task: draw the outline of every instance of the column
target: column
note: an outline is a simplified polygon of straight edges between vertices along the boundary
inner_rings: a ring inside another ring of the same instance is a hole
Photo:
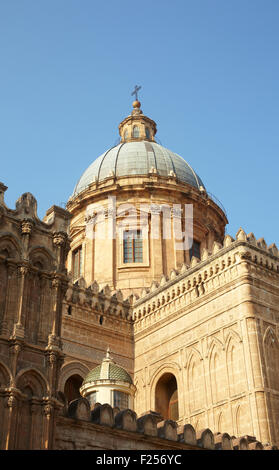
[[[267,410],[265,393],[262,374],[261,360],[258,342],[257,319],[255,318],[247,318],[246,322],[250,356],[251,372],[253,379],[253,384],[252,409],[254,425],[257,439],[263,442],[270,442],[271,440],[270,432],[268,422]]]
[[[10,450],[15,448],[16,428],[17,407],[18,403],[16,397],[12,394],[11,393],[7,400],[6,405],[8,409],[8,415],[7,426],[6,437],[5,450]]]
[[[28,267],[26,266],[20,266],[19,269],[20,282],[19,289],[19,298],[18,311],[17,322],[14,326],[13,334],[13,338],[17,338],[24,339],[24,320],[25,300],[26,302],[25,295],[25,288],[26,280],[28,273]]]
[[[7,263],[7,289],[6,294],[5,305],[3,315],[1,330],[2,335],[7,336],[9,335],[9,311],[10,299],[12,295],[16,295],[12,291],[12,285],[14,273],[16,269],[16,265],[12,263],[8,262]]]

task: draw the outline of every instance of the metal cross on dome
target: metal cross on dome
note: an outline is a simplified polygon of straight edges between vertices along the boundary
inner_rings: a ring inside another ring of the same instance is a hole
[[[134,90],[131,94],[133,96],[134,94],[136,99],[138,102],[138,92],[141,88],[141,86],[139,86],[135,85],[135,89]]]

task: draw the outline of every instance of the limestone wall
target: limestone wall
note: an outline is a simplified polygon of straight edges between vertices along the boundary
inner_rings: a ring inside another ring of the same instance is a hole
[[[189,422],[197,428],[209,427],[215,432],[227,432],[237,435],[246,433],[255,435],[264,442],[278,443],[278,363],[278,329],[279,263],[277,247],[273,246],[267,248],[262,241],[254,241],[252,234],[248,236],[240,229],[234,241],[230,236],[225,236],[224,245],[214,244],[212,253],[203,252],[201,261],[193,259],[190,267],[184,266],[180,272],[172,270],[168,280],[164,275],[159,283],[153,283],[133,305],[135,340],[135,374],[134,379],[137,390],[135,401],[136,410],[140,413],[147,409],[156,409],[156,387],[159,380],[165,374],[171,374],[176,378],[178,391],[179,423]]]
[[[69,284],[63,304],[62,329],[63,351],[65,355],[64,363],[60,374],[59,388],[63,393],[66,381],[72,376],[77,374],[84,379],[90,370],[101,363],[109,346],[114,361],[128,371],[133,378],[134,370],[134,352],[132,315],[130,299],[124,299],[121,291],[111,291],[107,285],[101,290],[96,281],[87,287],[84,280],[80,278],[79,282]]]

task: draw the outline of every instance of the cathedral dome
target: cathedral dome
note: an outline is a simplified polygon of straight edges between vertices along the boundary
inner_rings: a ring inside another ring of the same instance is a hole
[[[122,142],[118,145],[106,151],[93,162],[82,175],[74,190],[73,196],[75,197],[89,186],[93,182],[99,182],[109,177],[115,176],[116,177],[140,175],[145,176],[151,173],[156,173],[161,176],[176,176],[177,180],[190,185],[198,189],[204,186],[202,181],[192,168],[182,157],[153,141],[140,140],[134,141]]]
[[[176,177],[177,181],[187,184],[198,189],[204,190],[204,186],[202,181],[189,164],[179,155],[156,143],[155,136],[157,129],[154,121],[143,114],[140,108],[141,104],[137,99],[133,103],[133,109],[130,115],[123,120],[119,125],[119,130],[121,141],[119,144],[109,149],[96,159],[92,163],[82,175],[75,188],[72,197],[76,197],[93,183],[104,181],[107,178],[115,177],[140,176],[146,176],[153,173],[163,177]]]

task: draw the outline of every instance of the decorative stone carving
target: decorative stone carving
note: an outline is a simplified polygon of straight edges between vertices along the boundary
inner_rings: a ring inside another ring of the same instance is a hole
[[[27,275],[29,271],[29,267],[27,266],[22,266],[24,265],[20,266],[19,265],[18,272],[21,277],[22,275],[22,277]]]
[[[24,235],[30,235],[32,231],[34,224],[32,220],[30,219],[24,219],[21,224],[21,233]]]
[[[53,415],[54,411],[53,405],[52,405],[49,403],[48,403],[43,406],[43,411],[46,417],[50,418]]]
[[[14,395],[10,395],[7,400],[6,402],[6,406],[11,409],[14,409],[17,405],[17,400],[15,396]]]
[[[66,233],[61,231],[62,232],[54,232],[53,237],[53,241],[54,245],[59,246],[61,246],[60,247],[65,245],[68,238],[67,234]]]
[[[36,218],[37,216],[37,202],[35,198],[31,193],[28,192],[23,194],[22,195],[16,202],[16,210],[20,215],[24,215],[29,214],[27,215],[31,218]]]

